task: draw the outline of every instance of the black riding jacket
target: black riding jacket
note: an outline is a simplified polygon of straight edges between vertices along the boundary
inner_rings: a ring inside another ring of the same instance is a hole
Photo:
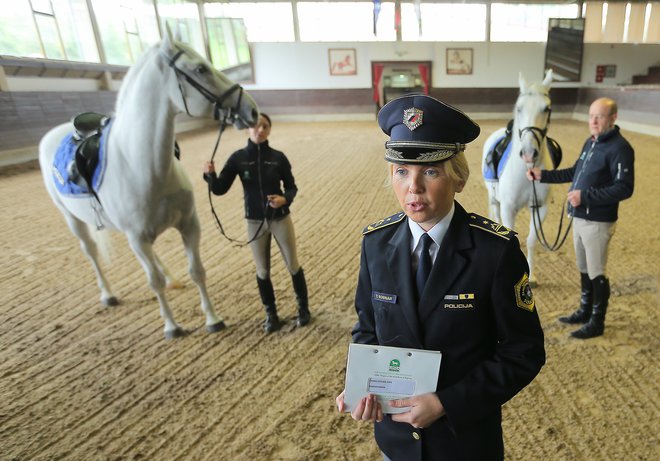
[[[568,210],[574,217],[601,222],[615,222],[618,218],[618,210],[619,202],[630,197],[634,189],[634,150],[625,138],[620,134],[619,127],[615,127],[596,138],[590,137],[585,143],[578,159],[573,167],[559,170],[542,170],[541,183],[558,183],[573,182],[569,190],[581,190],[581,206]]]
[[[280,218],[290,213],[289,208],[297,193],[297,189],[289,161],[283,153],[270,147],[267,140],[259,145],[248,139],[248,146],[233,153],[229,158],[218,176],[214,173],[203,175],[212,192],[217,195],[223,195],[229,190],[236,176],[240,177],[244,191],[245,218],[257,220]],[[266,206],[267,195],[284,195],[288,204],[276,209]]]

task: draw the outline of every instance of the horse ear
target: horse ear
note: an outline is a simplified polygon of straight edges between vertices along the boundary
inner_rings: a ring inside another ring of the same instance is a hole
[[[552,83],[553,70],[552,69],[548,69],[546,73],[545,79],[543,80],[542,84],[547,88],[549,88],[551,83]]]
[[[519,72],[519,85],[520,91],[521,93],[525,93],[526,91],[527,84],[525,79],[522,74],[522,72]]]
[[[163,34],[163,38],[161,44],[161,51],[166,55],[170,55],[169,51],[174,47],[172,46],[173,40],[171,30],[169,25],[167,21],[165,23],[165,33]]]

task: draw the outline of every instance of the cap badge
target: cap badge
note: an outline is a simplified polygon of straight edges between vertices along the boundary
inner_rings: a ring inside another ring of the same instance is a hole
[[[421,125],[423,121],[423,111],[419,109],[415,108],[404,109],[403,118],[403,123],[412,131]]]

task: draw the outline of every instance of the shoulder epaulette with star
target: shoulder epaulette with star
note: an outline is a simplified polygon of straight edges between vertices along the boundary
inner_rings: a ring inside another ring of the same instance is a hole
[[[403,220],[406,216],[404,212],[400,212],[386,218],[380,220],[365,227],[362,232],[364,236],[365,235],[373,231],[386,227],[390,225],[395,224]]]
[[[474,213],[470,213],[470,220],[469,225],[476,228],[480,229],[498,236],[507,240],[509,240],[511,236],[514,236],[518,233],[498,223]]]

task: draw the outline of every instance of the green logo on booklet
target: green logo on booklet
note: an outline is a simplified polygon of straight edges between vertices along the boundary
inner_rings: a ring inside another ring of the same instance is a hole
[[[399,372],[400,365],[400,361],[396,359],[394,359],[390,361],[389,367],[389,371],[395,372]]]

